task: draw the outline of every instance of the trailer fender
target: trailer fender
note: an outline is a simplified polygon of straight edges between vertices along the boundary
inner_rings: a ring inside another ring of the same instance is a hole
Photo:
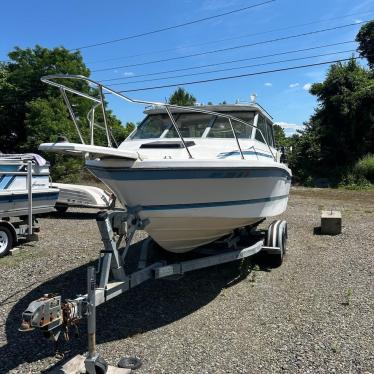
[[[17,235],[15,227],[9,222],[7,221],[0,220],[0,226],[6,227],[10,230],[12,234],[12,238],[15,243],[17,242]]]
[[[1,257],[5,256],[17,241],[17,236],[15,228],[11,223],[6,221],[0,220],[0,230],[3,228],[7,229],[11,236],[10,240],[11,244],[10,247],[0,253],[0,257]]]

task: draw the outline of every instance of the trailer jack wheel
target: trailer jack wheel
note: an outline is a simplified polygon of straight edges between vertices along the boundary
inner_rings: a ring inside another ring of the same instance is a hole
[[[108,364],[105,360],[105,359],[98,355],[92,358],[88,357],[85,362],[86,372],[89,374],[106,374],[108,370]]]
[[[0,226],[0,257],[2,257],[8,254],[10,250],[13,246],[13,237],[12,233],[9,228],[8,228],[4,226]]]
[[[103,374],[107,373],[108,367],[108,365],[106,361],[100,356],[96,359],[95,364],[95,368],[96,374]]]

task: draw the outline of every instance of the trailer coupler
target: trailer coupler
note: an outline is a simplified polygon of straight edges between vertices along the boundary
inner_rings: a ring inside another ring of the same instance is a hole
[[[31,331],[38,327],[42,331],[44,336],[53,341],[57,341],[62,330],[63,331],[65,339],[69,341],[69,327],[73,326],[76,328],[79,321],[82,317],[83,311],[85,308],[85,300],[82,298],[78,298],[74,300],[68,300],[62,304],[60,296],[53,294],[47,294],[40,298],[30,303],[26,310],[23,312],[21,325],[18,331],[25,332]]]

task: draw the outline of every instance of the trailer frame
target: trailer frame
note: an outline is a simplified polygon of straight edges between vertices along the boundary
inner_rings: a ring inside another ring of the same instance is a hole
[[[96,307],[118,296],[148,280],[155,279],[171,278],[175,276],[180,276],[188,272],[234,261],[246,258],[262,251],[266,252],[274,259],[281,262],[285,251],[285,240],[287,236],[287,221],[274,221],[267,232],[261,231],[256,231],[256,227],[262,220],[254,225],[235,232],[223,240],[213,243],[222,246],[222,252],[211,254],[213,249],[208,246],[199,248],[198,257],[193,259],[169,262],[163,259],[147,264],[147,257],[153,242],[149,238],[144,241],[141,248],[137,268],[134,272],[127,274],[125,270],[126,257],[136,231],[144,229],[150,221],[139,218],[140,206],[125,210],[99,211],[96,218],[104,248],[100,252],[97,272],[94,278],[92,268],[88,270],[87,294],[61,302],[61,295],[51,294],[45,295],[29,304],[28,308],[23,312],[20,331],[29,331],[37,328],[41,330],[46,337],[57,343],[61,330],[67,335],[70,326],[75,326],[79,320],[87,316],[88,328],[88,354],[86,360],[86,368],[89,373],[105,372],[103,368],[103,361],[96,352],[95,335],[96,337],[95,311]],[[243,235],[253,240],[249,245],[241,245],[241,239]],[[123,239],[125,246],[121,247]]]

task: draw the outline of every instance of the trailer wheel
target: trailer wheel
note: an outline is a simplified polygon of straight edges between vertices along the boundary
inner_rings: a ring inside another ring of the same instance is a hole
[[[282,264],[284,256],[286,253],[287,239],[288,235],[287,228],[287,222],[283,220],[278,220],[271,223],[268,229],[265,242],[265,245],[269,247],[277,248],[280,250],[271,252],[267,254],[267,261],[271,267],[278,267]]]
[[[55,207],[56,211],[60,214],[61,214],[65,213],[68,209],[68,206],[66,205],[59,205],[59,204],[57,205],[56,203]]]
[[[13,246],[13,242],[14,242],[12,233],[11,233],[10,229],[4,226],[0,226],[0,257],[2,257],[8,254],[10,250]]]

